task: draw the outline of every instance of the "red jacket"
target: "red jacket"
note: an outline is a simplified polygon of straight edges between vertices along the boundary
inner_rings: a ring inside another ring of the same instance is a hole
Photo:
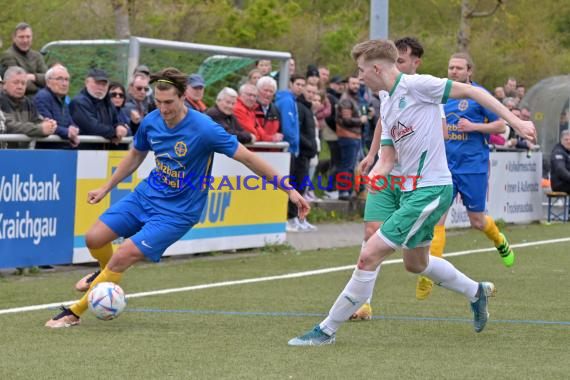
[[[256,141],[268,141],[262,138],[265,137],[265,133],[258,123],[256,118],[256,114],[254,110],[249,108],[243,103],[239,97],[238,98],[234,110],[234,114],[240,126],[245,130],[251,133],[256,137]]]
[[[264,112],[262,106],[258,103],[254,111],[256,117],[257,123],[261,128],[263,132],[262,137],[260,141],[273,141],[273,136],[280,131],[280,115],[278,110],[274,103],[270,103],[269,108],[266,115]]]

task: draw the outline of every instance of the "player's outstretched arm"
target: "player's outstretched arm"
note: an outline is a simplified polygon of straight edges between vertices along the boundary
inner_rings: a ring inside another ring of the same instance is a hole
[[[105,197],[107,193],[125,178],[131,175],[140,165],[146,157],[148,151],[139,151],[134,148],[131,148],[127,155],[119,164],[108,183],[98,189],[89,192],[87,201],[91,204],[95,204]]]
[[[484,90],[480,88],[468,84],[457,82],[452,82],[450,97],[456,99],[469,98],[476,101],[484,107],[490,110],[499,116],[504,120],[508,122],[510,126],[514,128],[518,135],[533,142],[536,142],[536,130],[534,124],[530,121],[524,121],[518,118],[496,99]]]
[[[308,203],[289,183],[287,178],[282,179],[274,168],[254,153],[250,151],[241,144],[239,144],[238,148],[233,158],[246,166],[256,174],[261,177],[265,177],[267,181],[275,182],[279,188],[288,194],[289,198],[298,208],[298,214],[299,218],[304,219],[311,209]]]

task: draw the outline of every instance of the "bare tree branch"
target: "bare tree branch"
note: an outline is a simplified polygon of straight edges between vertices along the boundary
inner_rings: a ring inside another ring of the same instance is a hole
[[[468,17],[470,18],[483,17],[487,17],[491,16],[499,9],[503,2],[503,0],[497,0],[497,2],[495,5],[494,9],[489,11],[475,12],[472,10]]]

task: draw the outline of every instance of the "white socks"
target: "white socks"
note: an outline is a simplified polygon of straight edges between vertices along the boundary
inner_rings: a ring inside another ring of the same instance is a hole
[[[430,255],[428,264],[425,270],[419,274],[432,279],[437,284],[454,291],[463,294],[470,299],[471,303],[477,300],[476,294],[478,289],[478,283],[469,278],[457,269],[449,262],[444,259]]]
[[[377,277],[381,266],[379,265],[375,271],[367,271],[355,269],[351,278],[346,286],[337,299],[329,312],[329,314],[325,320],[320,323],[321,330],[329,336],[336,332],[342,323],[349,319],[351,315],[355,312],[371,297],[375,283]]]

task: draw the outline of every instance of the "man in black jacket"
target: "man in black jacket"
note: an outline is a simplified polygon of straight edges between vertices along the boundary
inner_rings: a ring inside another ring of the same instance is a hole
[[[80,129],[80,134],[85,135],[97,135],[111,140],[114,144],[118,144],[122,138],[130,134],[129,126],[119,123],[115,106],[112,104],[108,95],[109,79],[106,72],[103,70],[94,68],[90,70],[85,80],[85,86],[75,98],[71,101],[70,110],[72,118]]]
[[[551,186],[553,191],[558,191],[565,192],[570,194],[570,130],[568,129],[561,132],[560,143],[556,144],[551,153]]]

